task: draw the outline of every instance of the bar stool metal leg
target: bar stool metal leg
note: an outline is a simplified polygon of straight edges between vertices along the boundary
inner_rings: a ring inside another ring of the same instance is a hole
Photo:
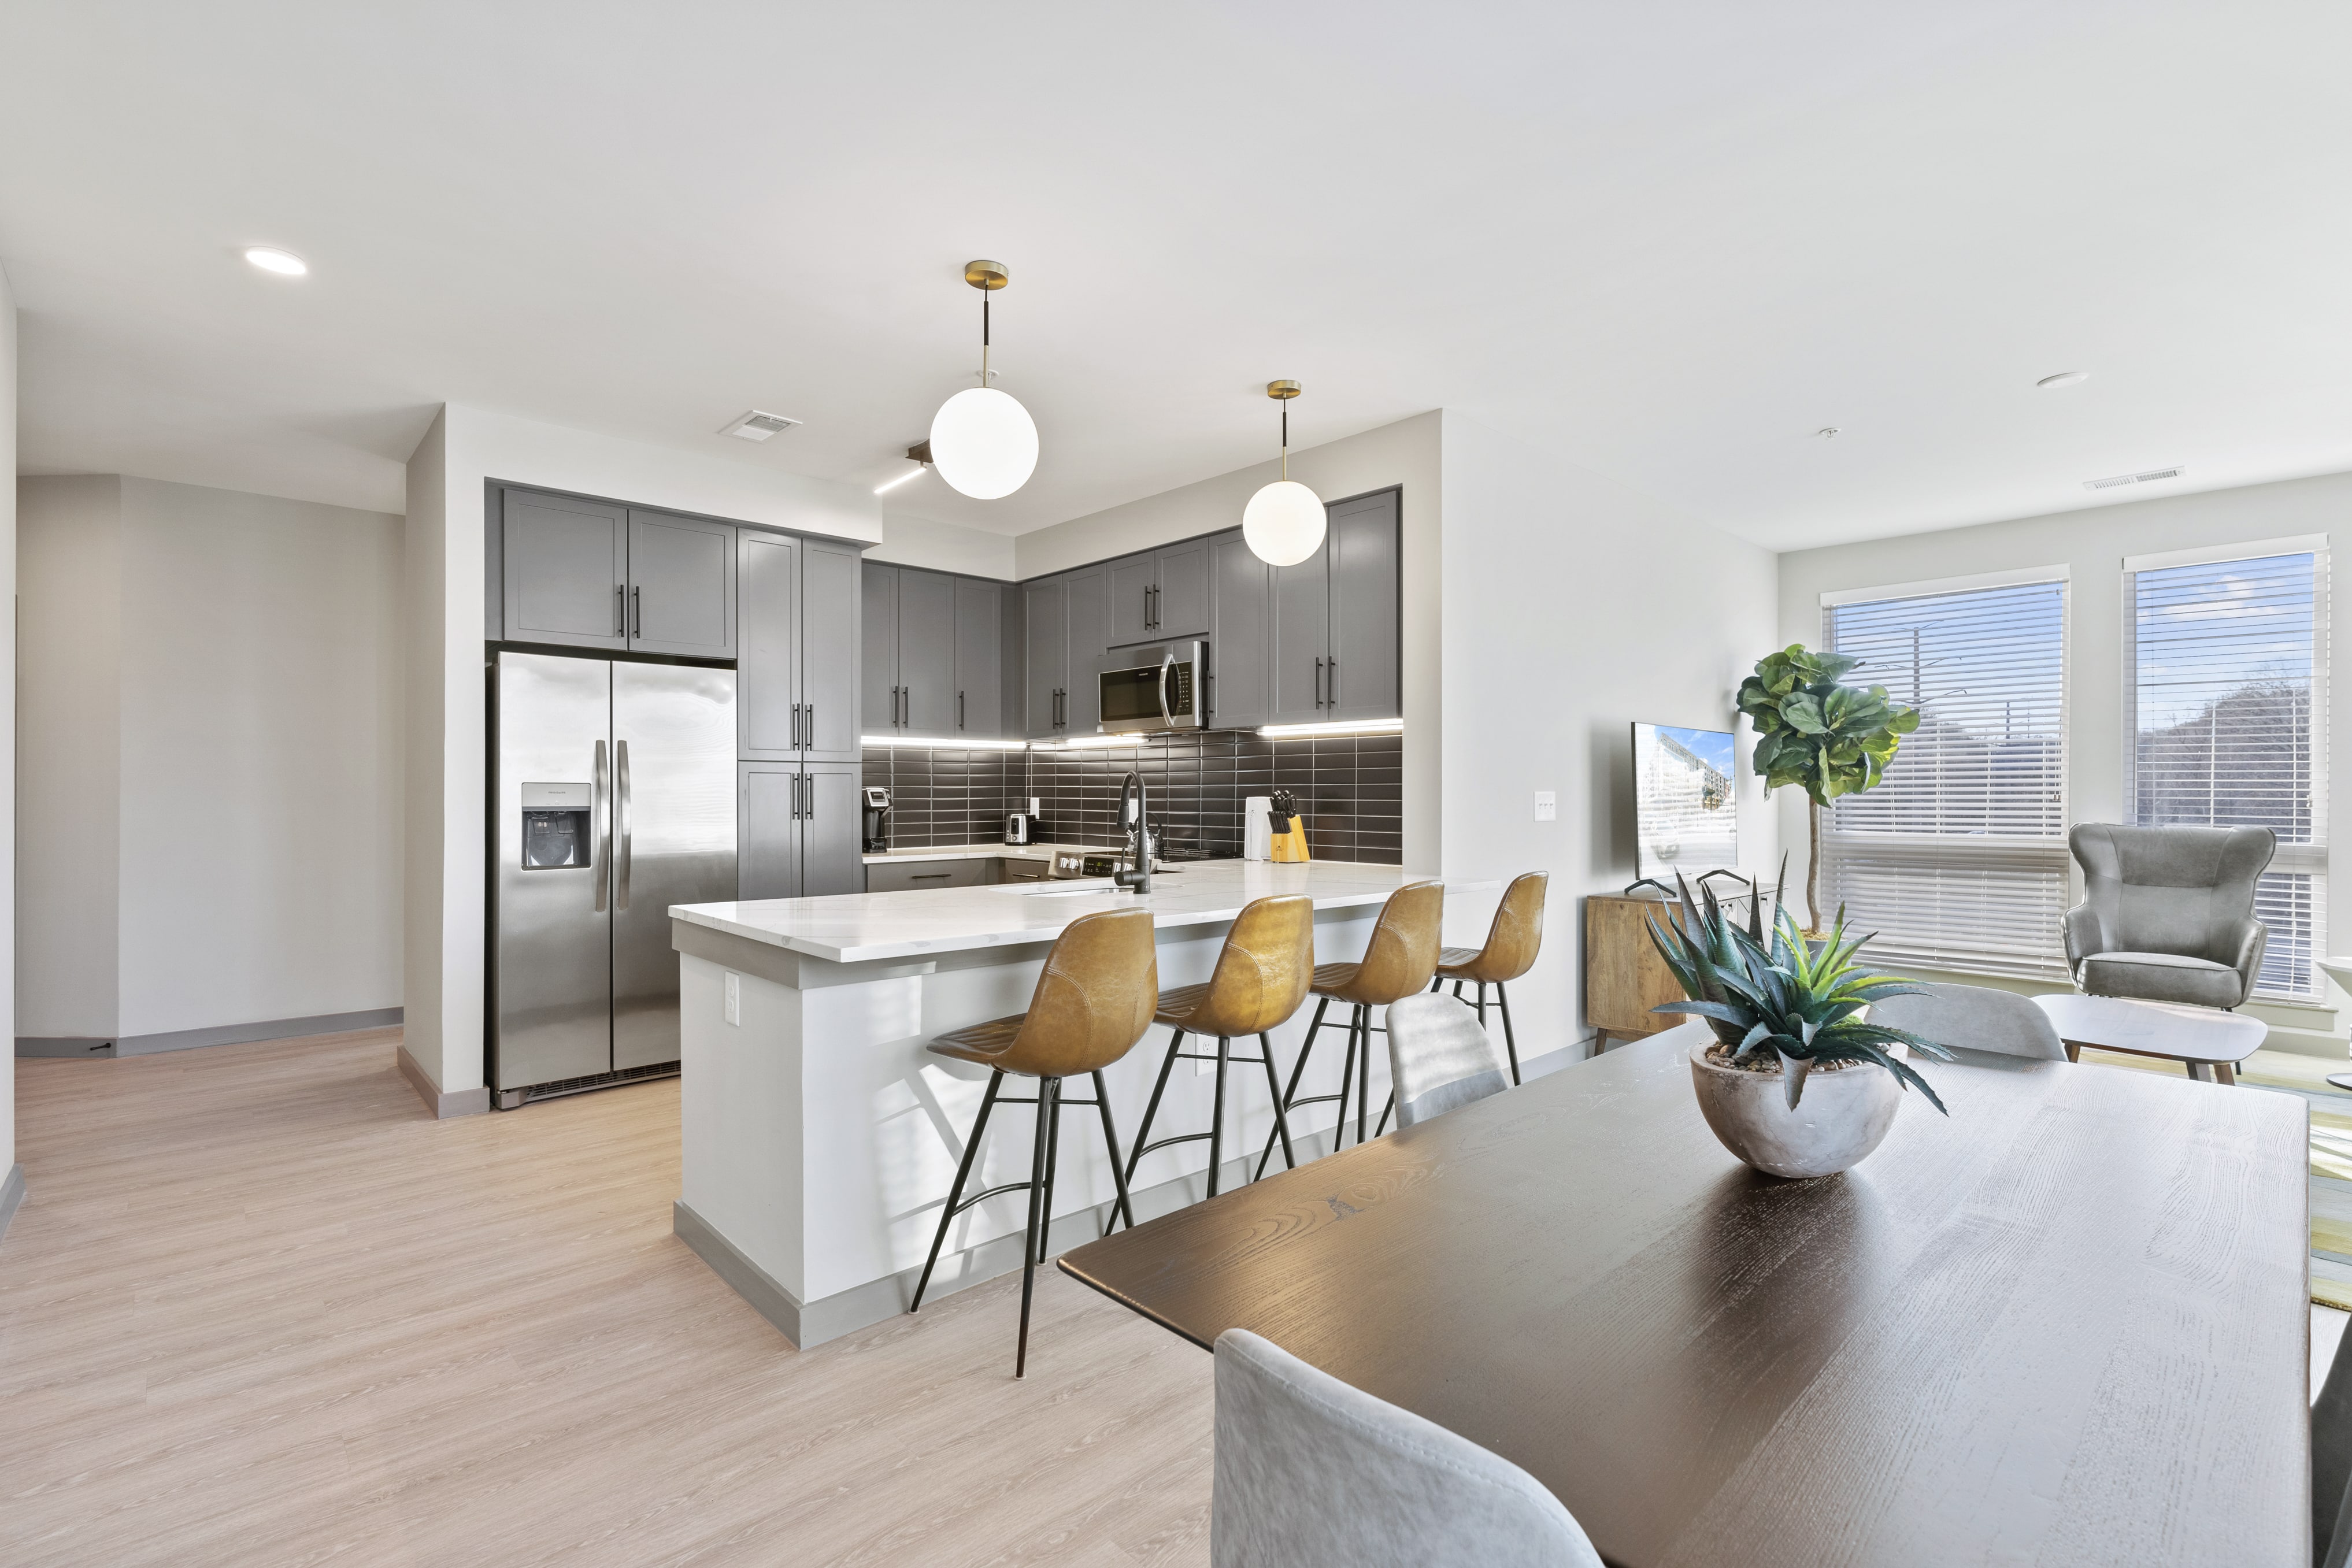
[[[1271,1059],[1270,1037],[1265,1033],[1260,1033],[1261,1057],[1267,1077],[1276,1133],[1285,1155],[1286,1168],[1296,1169],[1297,1163],[1278,1077]]]
[[[1307,1064],[1317,1035],[1324,1023],[1330,998],[1320,998],[1316,1011],[1286,1090],[1278,1102],[1286,1110],[1294,1110],[1302,1103],[1296,1096]],[[1262,1178],[1277,1139],[1279,1129],[1270,1134],[1252,1179]]]
[[[1025,1355],[1034,1292],[1034,1281],[1037,1259],[1041,1208],[1045,1205],[1049,1151],[1052,1145],[1052,1099],[1059,1080],[1040,1080],[1036,1100],[1037,1111],[1027,1225],[1024,1236],[1024,1276],[1016,1356],[1016,1379],[1025,1376]]]
[[[1136,1166],[1150,1147],[1150,1135],[1175,1061],[1179,1059],[1186,1031],[1180,1027],[1175,1029],[1138,1133],[1137,1142],[1128,1160],[1125,1179],[1131,1183],[1134,1177]]]
[[[1513,1084],[1517,1086],[1521,1082],[1520,1068],[1507,1001],[1507,991],[1506,983],[1496,981],[1496,988],[1498,1009],[1500,1012],[1506,1036],[1507,1050]]]
[[[1213,1123],[1210,1136],[1210,1160],[1207,1183],[1208,1197],[1213,1197],[1219,1194],[1225,1116],[1225,1092],[1230,1044],[1228,1038],[1221,1035],[1218,1039],[1213,1105]]]
[[[1362,1052],[1360,1064],[1356,1121],[1358,1145],[1367,1141],[1368,1102],[1371,1062],[1370,1035],[1372,1031],[1370,1006],[1359,1005],[1358,1011],[1361,1021]]]
[[[910,1313],[918,1312],[950,1226],[960,1208],[960,1201],[980,1150],[992,1109],[996,1103],[1004,1074],[997,1069],[992,1074],[949,1197],[943,1209],[942,1217],[909,1308]]]
[[[1114,1124],[1101,1071],[1097,1070],[1091,1074],[1117,1196],[1116,1214],[1124,1218],[1130,1229],[1137,1224],[1132,1209],[1127,1176],[1123,1172]]]
[[[1351,1009],[1339,1091],[1337,1096],[1338,1109],[1333,1139],[1333,1153],[1344,1145],[1349,1103],[1352,1097],[1357,1064],[1357,1022],[1356,1010]]]

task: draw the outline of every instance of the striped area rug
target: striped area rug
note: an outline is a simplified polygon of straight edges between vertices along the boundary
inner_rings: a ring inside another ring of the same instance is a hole
[[[2326,1072],[2347,1071],[2347,1063],[2265,1050],[2250,1058],[2239,1074],[2241,1085],[2301,1095],[2310,1106],[2309,1170],[2312,1298],[2315,1303],[2352,1312],[2352,1096],[2326,1083]],[[2181,1075],[2179,1064],[2086,1050],[2084,1061]]]

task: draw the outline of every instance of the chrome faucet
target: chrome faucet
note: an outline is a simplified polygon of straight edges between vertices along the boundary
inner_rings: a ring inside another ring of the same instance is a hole
[[[1151,871],[1156,849],[1149,825],[1145,786],[1139,773],[1129,770],[1123,780],[1119,819],[1128,834],[1128,858],[1130,869],[1113,871],[1114,885],[1143,894],[1151,891]]]

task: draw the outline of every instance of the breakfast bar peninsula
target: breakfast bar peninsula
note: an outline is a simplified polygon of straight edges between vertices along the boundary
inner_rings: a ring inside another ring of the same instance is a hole
[[[1048,948],[1072,919],[1103,910],[1141,906],[1153,914],[1160,988],[1206,981],[1234,916],[1257,897],[1304,894],[1315,903],[1318,962],[1359,960],[1385,898],[1410,877],[1397,867],[1330,862],[1284,863],[1204,861],[1158,873],[1149,893],[1127,892],[1104,880],[1026,882],[933,890],[674,906],[669,913],[680,968],[683,1190],[673,1210],[676,1233],[796,1344],[806,1347],[904,1312],[978,1111],[988,1071],[926,1053],[924,1044],[941,1032],[1026,1009]],[[929,1291],[932,1297],[1019,1267],[1026,1197],[1016,1191],[980,1203],[957,1220]],[[1114,1189],[1100,1141],[1066,1125],[1054,1187],[1056,1250],[1097,1237]],[[1138,1167],[1133,1192],[1139,1219],[1203,1197],[1207,1145],[1188,1143],[1152,1152]],[[1223,1186],[1245,1180],[1273,1124],[1265,1084],[1241,1073],[1228,1090],[1227,1160]],[[1104,1074],[1123,1143],[1139,1122],[1162,1053],[1160,1029]],[[1160,1105],[1160,1129],[1207,1130],[1212,1081],[1179,1068]],[[1012,1122],[988,1138],[974,1186],[1026,1180],[1030,1139]],[[1336,1092],[1345,1031],[1326,1027],[1299,1093]],[[1333,1107],[1325,1103],[1293,1118],[1300,1159],[1328,1147]],[[1307,1031],[1310,1008],[1272,1037],[1286,1082]],[[1374,1047],[1373,1107],[1385,1095],[1386,1051]],[[1493,893],[1491,883],[1449,884],[1448,893]]]

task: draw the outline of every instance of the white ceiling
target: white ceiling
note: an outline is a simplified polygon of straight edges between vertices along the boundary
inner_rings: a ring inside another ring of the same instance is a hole
[[[892,509],[1016,534],[1270,456],[1269,378],[1301,379],[1296,439],[1307,445],[1441,405],[1496,425],[1773,548],[1790,548],[2090,504],[2083,479],[2180,462],[2198,488],[2352,467],[2351,8],[2322,4],[1782,3],[1040,5],[143,4],[17,0],[0,10],[0,256],[23,309],[22,460],[29,471],[121,471],[397,510],[404,457],[437,402],[454,400],[821,476],[876,483],[976,367],[979,296],[959,281],[966,258],[1003,259],[995,364],[1040,425],[1044,455],[1031,484],[1003,502],[967,502],[929,475],[888,497]],[[761,448],[713,434],[752,405],[808,421]],[[236,257],[257,241],[305,255],[310,278],[269,278]],[[2074,368],[2090,382],[2037,392],[2036,378]]]

